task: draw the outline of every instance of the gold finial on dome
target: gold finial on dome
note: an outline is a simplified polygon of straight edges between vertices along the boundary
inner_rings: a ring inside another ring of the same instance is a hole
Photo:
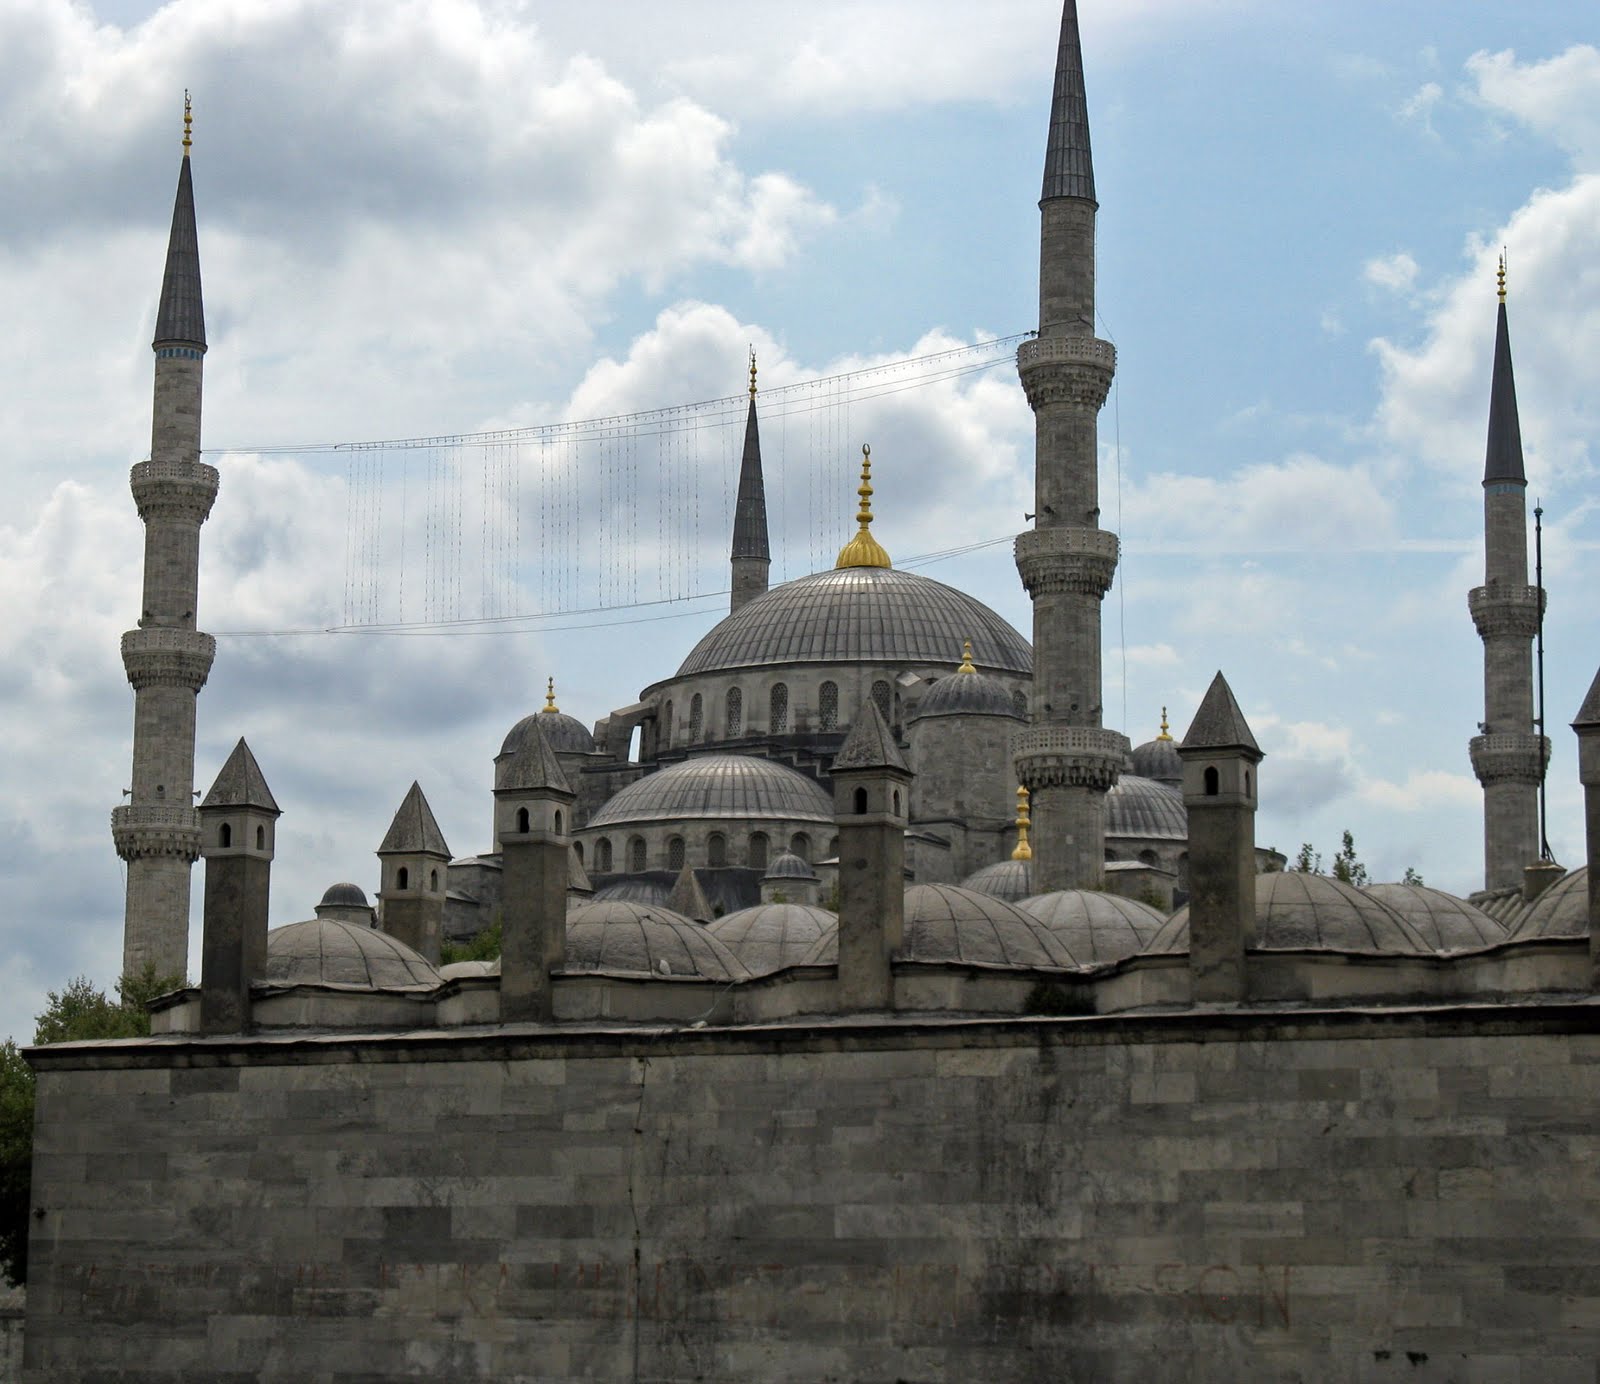
[[[972,644],[969,638],[963,642],[963,660],[957,670],[958,673],[967,674],[974,674],[978,671],[972,661]]]
[[[870,528],[873,518],[870,501],[873,491],[870,481],[870,447],[864,443],[862,450],[863,457],[860,486],[857,492],[860,498],[860,507],[856,517],[860,527],[857,534],[839,551],[836,568],[870,567],[890,568],[892,563],[886,551],[871,534]]]
[[[184,157],[188,158],[191,145],[192,111],[192,105],[189,91],[185,88],[184,99],[184,133],[182,143]]]
[[[749,368],[749,396],[753,403],[757,393],[757,370],[756,355],[752,344],[749,354],[750,363]]]
[[[1018,835],[1017,843],[1011,855],[1012,860],[1029,861],[1032,857],[1032,852],[1028,837],[1030,825],[1029,807],[1030,797],[1029,792],[1023,785],[1017,788],[1017,814],[1015,823]]]
[[[1156,738],[1159,741],[1169,741],[1173,738],[1169,732],[1167,707],[1163,705],[1160,726],[1160,732]]]
[[[1506,256],[1503,248],[1498,260],[1497,281],[1498,300],[1502,304],[1506,302]]]
[[[547,679],[547,693],[546,704],[542,709],[542,713],[559,713],[559,709],[556,704],[553,687],[553,676]]]

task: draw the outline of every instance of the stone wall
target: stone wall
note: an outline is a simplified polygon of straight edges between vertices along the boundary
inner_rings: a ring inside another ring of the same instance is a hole
[[[1600,1006],[1576,1003],[1354,1013],[1249,1013],[1010,1021],[886,1021],[736,1030],[508,1032],[59,1045],[40,1051],[27,1357],[29,1381],[395,1380],[1000,1380],[1595,1381],[1600,1318]]]

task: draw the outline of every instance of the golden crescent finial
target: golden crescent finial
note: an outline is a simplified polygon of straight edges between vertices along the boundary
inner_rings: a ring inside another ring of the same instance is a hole
[[[874,492],[870,482],[871,466],[869,445],[863,443],[862,454],[861,484],[857,492],[861,502],[856,519],[860,526],[857,534],[841,549],[836,564],[837,568],[864,567],[890,568],[892,564],[886,551],[871,534],[870,526],[874,518],[871,507],[871,498]]]
[[[1169,732],[1167,707],[1163,705],[1161,714],[1160,731],[1156,740],[1165,741],[1170,741],[1172,737]]]
[[[1497,278],[1498,300],[1502,304],[1506,302],[1506,254],[1503,248],[1498,261]]]
[[[1018,836],[1017,842],[1012,854],[1012,860],[1029,861],[1032,857],[1032,852],[1028,837],[1031,822],[1029,812],[1030,795],[1025,786],[1019,786],[1017,790],[1017,807],[1016,824]]]
[[[970,639],[963,641],[963,660],[956,672],[965,674],[974,674],[978,671],[972,661],[972,644]]]
[[[749,394],[750,398],[753,402],[757,393],[757,369],[756,354],[751,344],[749,355],[750,362],[749,367]]]
[[[184,157],[188,158],[192,142],[191,138],[192,120],[192,104],[189,90],[185,88],[184,97],[184,133],[182,143]]]
[[[553,687],[553,676],[547,679],[547,693],[546,704],[542,711],[546,713],[559,713],[559,709],[556,704]]]

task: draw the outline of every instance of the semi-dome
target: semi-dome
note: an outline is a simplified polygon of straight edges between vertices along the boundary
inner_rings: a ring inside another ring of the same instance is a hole
[[[1166,922],[1164,914],[1143,902],[1108,893],[1083,890],[1062,890],[1023,899],[1017,907],[1040,921],[1065,944],[1081,965],[1113,962],[1144,951]]]
[[[587,823],[586,830],[627,824],[679,821],[688,818],[833,821],[833,805],[829,796],[813,781],[795,771],[771,761],[747,756],[715,754],[695,757],[648,775],[616,793]]]
[[[1031,861],[1012,858],[983,867],[962,881],[959,887],[1012,903],[1020,902],[1032,893]]]
[[[1444,952],[1495,945],[1508,939],[1507,931],[1501,924],[1471,904],[1439,890],[1420,885],[1390,883],[1371,885],[1364,891],[1367,897],[1378,899],[1399,913],[1435,951]]]
[[[791,880],[791,881],[814,882],[818,879],[813,869],[804,859],[790,851],[785,850],[775,855],[762,877],[762,882]]]
[[[1547,888],[1528,908],[1512,935],[1517,940],[1587,936],[1589,931],[1588,916],[1588,866],[1575,869]]]
[[[761,975],[799,964],[830,964],[837,961],[837,917],[823,908],[787,903],[767,903],[735,912],[709,923],[705,929],[728,947],[753,975]]]
[[[1394,908],[1364,891],[1327,876],[1297,870],[1255,876],[1255,950],[1323,950],[1349,953],[1431,955],[1434,950]],[[1189,906],[1173,914],[1147,948],[1149,952],[1183,952],[1188,950]]]
[[[749,971],[737,957],[706,928],[668,909],[597,898],[572,908],[568,913],[564,971],[599,971],[668,977],[697,977],[721,981],[749,979]]]
[[[369,989],[432,989],[440,983],[439,972],[427,959],[385,932],[343,920],[319,918],[279,927],[268,932],[265,980],[276,985],[310,984]]]
[[[1031,675],[1032,651],[1026,640],[995,612],[967,594],[925,576],[885,567],[847,567],[816,573],[776,587],[723,619],[697,643],[678,670],[678,677],[728,670],[794,663],[868,663],[945,665],[970,639],[976,666],[1003,673]]]
[[[1188,834],[1187,816],[1181,792],[1168,785],[1140,775],[1123,775],[1106,795],[1106,836],[1184,841]]]
[[[1002,900],[952,885],[919,885],[906,891],[903,940],[897,959],[916,962],[977,964],[1031,968],[1073,967],[1077,963],[1069,948],[1038,920]]]
[[[997,678],[977,671],[958,671],[936,680],[922,696],[912,715],[912,720],[938,716],[969,715],[1002,716],[1017,720],[1025,719],[1009,687]]]
[[[447,963],[439,968],[439,974],[442,980],[485,977],[500,974],[499,958],[493,959],[471,959]]]

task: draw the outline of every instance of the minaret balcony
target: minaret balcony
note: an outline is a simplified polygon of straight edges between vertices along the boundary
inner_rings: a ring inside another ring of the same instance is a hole
[[[1092,364],[1108,372],[1114,372],[1116,364],[1116,347],[1110,342],[1090,336],[1064,335],[1039,336],[1024,342],[1018,347],[1017,358],[1019,372],[1025,372],[1035,364],[1070,362]]]
[[[122,636],[121,647],[123,663],[129,681],[136,691],[151,686],[175,686],[198,692],[205,684],[215,656],[215,639],[210,635],[196,630],[157,627],[129,631]]]
[[[1011,749],[1018,780],[1031,791],[1041,787],[1081,787],[1105,792],[1115,785],[1131,746],[1126,736],[1118,732],[1092,727],[1060,726],[1032,726],[1012,736]]]
[[[1104,405],[1115,370],[1116,354],[1113,344],[1093,337],[1068,335],[1039,337],[1022,344],[1018,351],[1018,371],[1030,405],[1035,411],[1054,405],[1063,405],[1096,412]]]
[[[1047,595],[1070,593],[1102,598],[1112,585],[1119,554],[1119,539],[1113,532],[1085,526],[1060,525],[1024,531],[1015,539],[1014,554],[1018,571],[1031,600]]]
[[[201,829],[198,811],[192,806],[163,803],[149,804],[126,804],[114,808],[111,815],[112,834],[118,855],[125,861],[148,857],[173,857],[193,862],[200,857]]]
[[[1541,593],[1538,587],[1522,585],[1485,585],[1470,590],[1468,601],[1470,614],[1481,638],[1508,636],[1530,639],[1536,634],[1542,612]]]
[[[1539,784],[1548,761],[1550,745],[1548,739],[1531,733],[1492,733],[1473,737],[1469,743],[1471,762],[1478,781],[1486,787],[1494,784],[1509,783],[1533,786]]]
[[[197,461],[163,459],[138,462],[130,470],[130,485],[141,519],[147,522],[154,518],[188,521],[198,525],[207,518],[219,488],[220,474],[216,468]]]

